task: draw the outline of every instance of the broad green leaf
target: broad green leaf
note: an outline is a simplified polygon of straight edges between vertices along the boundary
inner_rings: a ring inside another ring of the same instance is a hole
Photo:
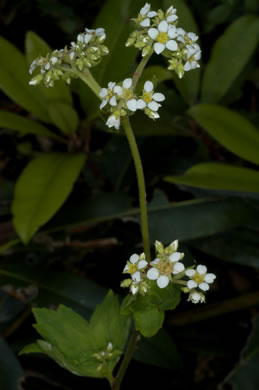
[[[186,72],[184,76],[181,80],[173,73],[173,78],[175,83],[177,87],[184,99],[186,103],[191,104],[197,99],[198,94],[199,90],[200,78],[200,69],[193,70],[195,71]],[[181,27],[188,32],[194,32],[199,35],[198,27],[196,22],[193,16],[191,11],[184,0],[177,0],[173,2],[173,6],[176,8],[179,22],[179,27]],[[172,0],[163,0],[163,9],[165,10],[172,5]]]
[[[0,49],[1,53],[0,62],[0,88],[12,99],[18,104],[35,115],[44,122],[51,122],[47,111],[46,100],[40,91],[29,85],[30,78],[29,71],[24,55],[14,46],[2,37],[0,37]]]
[[[206,104],[200,104],[190,108],[187,113],[193,118],[213,137],[221,144],[232,152],[240,157],[256,164],[259,164],[259,130],[248,120],[241,115],[233,111],[218,105]]]
[[[14,225],[23,242],[27,243],[36,231],[53,216],[62,205],[70,193],[77,178],[85,162],[86,156],[81,154],[75,155],[71,154],[51,153],[36,158],[29,163],[20,176],[17,182],[15,192],[15,197],[12,205],[12,209],[14,217]]]
[[[154,282],[154,284],[147,295],[146,299],[153,305],[157,307],[160,310],[174,310],[179,303],[181,298],[181,288],[178,286],[171,283],[167,286],[167,288],[162,289],[158,287],[156,282]]]
[[[74,133],[77,129],[77,128],[79,121],[78,115],[74,108],[69,105],[70,104],[59,102],[51,102],[48,106],[48,112],[50,117],[55,125],[64,133],[69,135],[70,134]]]
[[[20,364],[12,351],[4,340],[4,339],[0,338],[0,385],[1,389],[6,390],[18,390],[20,381],[24,375],[24,372]]]
[[[17,259],[10,257],[5,267],[0,268],[0,285],[10,284],[16,287],[26,287],[29,285],[34,285],[38,291],[35,301],[37,305],[42,307],[52,305],[57,306],[61,304],[68,305],[86,318],[89,318],[98,303],[102,301],[107,291],[90,280],[80,278],[72,273],[50,271],[37,263],[35,266],[29,265],[27,261],[21,262],[20,254]],[[49,260],[50,254],[48,253],[47,257]]]
[[[150,338],[142,338],[138,344],[133,357],[135,360],[143,362],[147,364],[163,368],[171,369],[179,369],[181,366],[181,359],[174,342],[169,334],[162,327],[156,335]]]
[[[25,46],[26,56],[28,68],[34,59],[40,56],[44,56],[53,51],[46,42],[35,33],[31,31],[27,31],[25,39]],[[36,92],[39,88],[49,102],[49,100],[56,101],[66,103],[70,105],[72,104],[72,96],[69,88],[64,81],[56,81],[54,87],[48,88],[41,84],[36,88]]]
[[[19,355],[25,354],[36,353],[41,353],[42,351],[39,345],[40,344],[34,343],[29,345],[28,345],[23,348],[19,353]]]
[[[146,307],[146,304],[142,305],[144,306],[140,305],[132,311],[134,322],[136,329],[137,330],[145,337],[151,337],[155,335],[162,327],[164,320],[164,311],[158,311],[160,310],[154,307]]]
[[[0,111],[0,127],[18,131],[21,135],[30,134],[45,136],[56,139],[59,139],[59,137],[49,130],[43,125],[37,122],[23,117],[14,113],[4,111]]]
[[[210,59],[206,67],[202,82],[202,101],[210,103],[215,103],[221,100],[245,66],[254,52],[258,41],[259,25],[259,19],[254,15],[245,15],[236,20],[226,29],[224,33],[216,42],[213,47]]]
[[[253,390],[259,388],[259,374],[258,370],[259,358],[259,316],[257,315],[254,320],[253,329],[251,334],[248,340],[247,344],[241,354],[240,362],[236,365],[232,372],[227,377],[224,382],[231,383],[234,390],[242,390],[244,389],[249,390]]]
[[[170,176],[165,178],[166,181],[173,183],[196,187],[221,190],[228,190],[248,192],[259,192],[259,172],[248,168],[244,168],[218,163],[201,163],[190,168],[181,176]]]
[[[170,242],[174,239],[186,240],[203,237],[222,232],[255,220],[258,216],[253,207],[241,200],[235,199],[205,199],[194,200],[161,204],[148,207],[151,239],[153,243],[156,239],[165,243]],[[97,223],[127,216],[139,217],[139,209],[133,209],[129,207],[129,200],[119,193],[112,194],[101,194],[94,199],[85,200],[80,204],[78,201],[76,204],[68,203],[65,209],[61,211],[51,222],[48,226],[48,231],[55,230],[62,230],[69,226],[75,226],[87,223]]]

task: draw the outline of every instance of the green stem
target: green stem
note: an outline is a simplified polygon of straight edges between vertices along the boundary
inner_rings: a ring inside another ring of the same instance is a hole
[[[121,382],[125,374],[134,352],[137,340],[138,334],[138,333],[135,329],[134,331],[129,342],[128,346],[118,372],[111,387],[112,389],[113,390],[119,390],[120,388]]]
[[[92,75],[90,71],[88,69],[84,71],[84,73],[81,72],[74,68],[73,71],[79,78],[87,84],[90,89],[94,92],[96,96],[100,99],[99,93],[101,88],[99,84],[97,83],[95,79]]]
[[[141,225],[143,244],[146,259],[149,263],[151,261],[150,250],[149,238],[148,219],[147,213],[146,194],[144,174],[141,160],[139,152],[134,134],[132,130],[130,122],[127,115],[122,122],[128,141],[133,159],[135,167],[138,185],[139,192],[140,212],[141,221]]]
[[[136,71],[134,72],[133,79],[133,89],[134,91],[136,87],[140,77],[141,77],[143,71],[147,63],[152,55],[152,51],[151,53],[142,58],[142,59],[138,66],[137,67]]]

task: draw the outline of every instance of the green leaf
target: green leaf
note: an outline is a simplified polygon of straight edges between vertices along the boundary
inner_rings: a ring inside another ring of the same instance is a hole
[[[45,98],[40,91],[29,85],[30,78],[29,71],[24,55],[14,46],[2,37],[0,37],[0,49],[1,53],[0,62],[0,88],[12,99],[18,104],[44,121],[49,123],[50,119],[48,115]]]
[[[235,80],[248,62],[256,48],[258,40],[259,24],[259,18],[253,15],[245,15],[236,20],[226,29],[224,33],[216,42],[212,50],[211,57],[206,67],[202,83],[202,101],[212,103],[220,101],[229,89]]]
[[[181,298],[181,288],[178,286],[174,284],[170,283],[166,288],[162,289],[158,287],[156,282],[154,282],[154,284],[148,293],[146,297],[149,303],[155,306],[160,310],[174,310],[179,303]]]
[[[150,338],[142,338],[138,344],[133,357],[136,360],[154,366],[171,370],[174,369],[179,369],[181,365],[181,360],[179,355],[175,344],[169,334],[163,329],[160,329],[156,335]]]
[[[242,158],[259,165],[259,156],[258,152],[259,148],[259,130],[248,120],[241,115],[233,111],[218,105],[206,104],[200,104],[190,108],[187,113],[198,122],[201,126],[205,128],[207,132],[225,147],[235,154]]]
[[[71,134],[76,131],[78,126],[79,120],[77,112],[69,104],[60,102],[51,102],[48,106],[48,111],[49,115],[53,122],[60,130],[66,134]]]
[[[20,364],[4,339],[0,338],[0,385],[1,389],[10,390],[16,390],[20,387],[19,384],[21,379],[24,375],[24,372]]]
[[[23,242],[27,243],[36,231],[53,216],[62,205],[70,193],[75,182],[85,162],[86,156],[81,154],[75,155],[56,153],[51,153],[36,158],[29,163],[20,176],[17,182],[15,192],[15,197],[12,205],[12,209],[14,217],[14,225]]]
[[[39,350],[53,359],[64,368],[79,376],[104,377],[111,378],[113,370],[121,355],[128,337],[130,322],[128,317],[121,316],[118,299],[110,290],[103,302],[98,306],[91,319],[89,324],[79,315],[66,306],[60,305],[56,311],[45,309],[32,309],[37,322],[34,326],[40,334],[45,340],[37,340],[38,349],[35,345],[28,346],[21,353],[39,352]]]
[[[35,33],[31,31],[27,31],[25,39],[25,45],[26,57],[28,65],[29,66],[35,58],[40,56],[44,56],[53,51],[46,42]],[[69,88],[64,81],[59,80],[55,82],[55,87],[48,88],[41,84],[37,87],[36,86],[36,91],[41,90],[41,91],[48,101],[56,101],[66,103],[70,105],[72,104],[72,96]]]
[[[41,353],[42,351],[42,350],[39,345],[40,344],[34,343],[31,344],[26,346],[19,352],[19,355],[25,354],[36,353]]]
[[[190,186],[210,189],[239,191],[248,192],[259,192],[259,172],[248,168],[242,168],[220,163],[202,163],[194,166],[189,169],[181,176],[171,176],[164,178],[168,182]]]
[[[134,320],[135,328],[145,337],[151,337],[155,335],[159,330],[162,326],[164,321],[164,311],[160,311],[158,308],[150,306],[148,307],[145,301],[139,301],[137,305],[134,305],[134,308],[132,312]]]
[[[30,134],[45,136],[56,139],[60,138],[45,127],[45,126],[35,121],[28,119],[16,114],[9,112],[5,111],[1,111],[0,114],[0,127],[18,131],[21,135]]]
[[[259,358],[259,316],[255,316],[253,330],[248,340],[247,344],[241,354],[240,362],[228,376],[224,382],[231,383],[235,390],[242,390],[244,389],[249,390],[253,390],[259,388],[259,374],[258,370]]]
[[[200,69],[196,69],[190,72],[186,72],[183,78],[179,79],[173,71],[173,78],[176,85],[179,91],[184,99],[186,103],[191,104],[196,100],[199,92],[200,78]],[[177,14],[179,18],[179,27],[181,27],[188,32],[194,32],[199,36],[199,32],[197,24],[193,16],[191,11],[184,0],[177,0],[173,2],[173,5],[177,10]],[[165,10],[172,5],[172,0],[163,0],[163,6],[164,10]]]

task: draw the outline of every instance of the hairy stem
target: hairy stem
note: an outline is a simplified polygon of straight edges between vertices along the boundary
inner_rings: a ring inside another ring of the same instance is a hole
[[[135,89],[144,69],[152,54],[152,51],[151,53],[142,58],[142,59],[138,66],[137,67],[136,71],[134,72],[133,79],[133,90],[135,90]]]
[[[138,333],[135,329],[134,331],[129,342],[128,346],[121,364],[118,372],[111,387],[112,389],[113,390],[119,390],[121,382],[125,374],[134,352],[137,340],[138,334]]]
[[[130,122],[128,117],[125,117],[122,123],[128,140],[135,167],[138,185],[139,192],[140,212],[141,221],[141,225],[143,244],[146,259],[149,263],[151,261],[150,250],[149,236],[148,221],[145,184],[144,174],[141,160],[139,152],[134,134],[132,130]]]

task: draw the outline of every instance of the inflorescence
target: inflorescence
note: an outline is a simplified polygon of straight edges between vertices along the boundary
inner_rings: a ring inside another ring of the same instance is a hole
[[[139,293],[144,296],[152,286],[152,283],[156,283],[158,287],[162,289],[167,287],[171,283],[182,284],[182,291],[190,294],[188,299],[194,303],[205,302],[205,292],[209,290],[210,286],[216,277],[213,273],[207,273],[207,267],[203,265],[199,265],[195,268],[191,267],[186,268],[182,262],[185,253],[178,252],[178,240],[174,240],[169,246],[164,247],[162,243],[158,241],[155,242],[156,258],[149,263],[146,261],[144,253],[139,255],[135,254],[132,255],[124,268],[123,273],[130,274],[131,278],[126,279],[121,282],[121,287],[128,287],[133,295]]]

